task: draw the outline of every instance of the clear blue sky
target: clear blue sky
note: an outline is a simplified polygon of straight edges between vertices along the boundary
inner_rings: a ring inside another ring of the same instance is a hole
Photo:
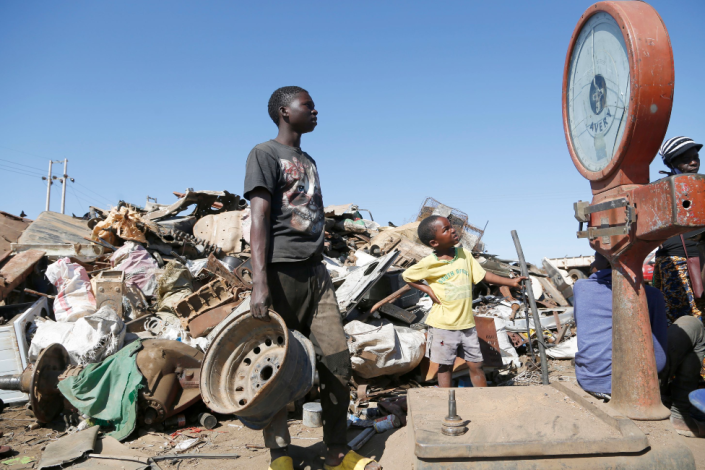
[[[568,41],[580,15],[593,2],[571,1],[533,2],[164,2],[1,2],[0,16],[0,210],[36,217],[45,205],[45,184],[38,176],[47,170],[48,160],[69,158],[69,174],[77,180],[67,192],[67,213],[85,214],[89,203],[103,207],[124,200],[143,205],[148,194],[167,204],[176,199],[171,193],[189,188],[242,192],[245,160],[252,146],[277,135],[265,109],[270,93],[279,86],[296,85],[309,89],[320,112],[317,131],[304,137],[302,146],[318,161],[325,204],[354,203],[371,210],[377,222],[399,224],[412,220],[427,195],[466,212],[475,225],[489,224],[485,238],[489,251],[507,257],[516,256],[509,231],[518,229],[528,260],[590,253],[586,240],[576,240],[572,204],[579,199],[590,200],[589,184],[576,171],[567,152],[561,118],[561,82]],[[675,101],[668,136],[685,134],[703,143],[705,135],[700,114],[704,108],[705,1],[651,1],[662,16],[671,35],[676,67]],[[52,191],[52,209],[59,211],[60,191],[58,183]],[[662,167],[658,158],[652,166],[652,181]]]

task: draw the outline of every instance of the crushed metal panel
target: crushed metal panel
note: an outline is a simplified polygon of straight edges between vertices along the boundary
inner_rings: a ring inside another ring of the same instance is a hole
[[[7,261],[0,269],[0,300],[4,299],[10,292],[21,284],[32,272],[34,267],[45,255],[45,251],[34,250],[30,250],[25,252],[17,254]]]
[[[242,250],[242,241],[243,237],[242,222],[243,216],[249,215],[249,211],[231,211],[213,215],[214,214],[207,215],[198,220],[193,228],[193,235],[221,248],[224,253],[229,254],[239,254]]]
[[[0,254],[11,251],[11,244],[16,242],[24,231],[32,222],[32,220],[0,211]]]
[[[99,426],[94,426],[74,434],[70,434],[48,444],[45,449],[38,467],[39,470],[57,466],[62,466],[67,463],[74,461],[84,456],[85,453],[91,452],[95,449]]]
[[[216,278],[176,304],[175,309],[176,313],[181,316],[181,322],[185,330],[188,326],[189,321],[210,310],[236,298],[236,292],[229,288],[222,279]]]
[[[324,213],[326,217],[330,217],[348,215],[352,215],[358,211],[358,206],[354,204],[350,203],[351,204],[336,205],[332,205],[324,207]]]
[[[105,436],[96,441],[94,450],[90,455],[99,455],[103,458],[94,458],[88,457],[85,461],[75,464],[70,467],[73,470],[145,470],[152,467],[148,462],[149,456],[136,450],[122,444],[116,439],[109,436]],[[106,457],[117,457],[114,459],[110,459]],[[143,462],[137,462],[133,460],[140,460]]]
[[[343,284],[335,291],[341,313],[346,314],[352,310],[359,302],[367,292],[382,276],[394,262],[399,254],[396,250],[352,271],[347,275]]]
[[[16,243],[12,243],[12,251],[17,253],[33,249],[44,250],[49,258],[54,259],[61,257],[75,257],[83,261],[92,261],[103,253],[103,247],[85,240],[91,236],[91,231],[88,227],[88,221],[74,218],[70,216],[49,211],[44,211],[37,218],[22,234]]]

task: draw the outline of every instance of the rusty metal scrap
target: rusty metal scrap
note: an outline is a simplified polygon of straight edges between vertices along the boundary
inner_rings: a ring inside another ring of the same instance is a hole
[[[220,278],[216,278],[192,294],[177,303],[175,307],[175,312],[182,317],[181,321],[184,328],[187,328],[190,321],[194,318],[213,308],[217,307],[236,298],[237,292],[228,287],[226,283]]]
[[[6,262],[0,269],[0,300],[5,299],[10,292],[21,284],[32,272],[34,267],[45,255],[45,251],[35,250],[28,250],[15,255]]]

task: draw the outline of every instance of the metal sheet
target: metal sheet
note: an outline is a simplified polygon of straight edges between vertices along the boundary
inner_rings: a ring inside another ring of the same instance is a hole
[[[103,253],[103,247],[89,242],[83,237],[91,237],[91,231],[88,227],[88,221],[77,219],[67,215],[46,211],[40,214],[37,218],[22,234],[17,242],[12,244],[12,251],[16,253],[34,249],[44,250],[49,258],[55,259],[61,257],[75,257],[83,261],[92,261]]]
[[[346,313],[350,311],[355,307],[365,294],[382,276],[393,263],[399,253],[395,250],[366,265],[361,266],[347,275],[344,282],[336,291],[336,295],[341,313]]]
[[[47,445],[38,467],[39,470],[46,468],[62,465],[71,462],[80,458],[85,454],[94,450],[97,436],[100,426],[93,426],[83,431],[65,436]]]
[[[24,230],[33,222],[29,219],[20,217],[1,211],[0,212],[0,253],[11,251],[11,243],[16,242],[19,238]]]

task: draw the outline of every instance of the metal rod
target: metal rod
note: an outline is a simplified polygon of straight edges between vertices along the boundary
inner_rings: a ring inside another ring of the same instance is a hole
[[[456,402],[455,397],[455,390],[449,390],[448,409],[449,409],[448,414],[449,418],[453,418],[456,416],[457,412]]]
[[[528,296],[526,292],[526,283],[525,280],[522,284],[522,289],[521,291],[522,295],[522,299],[524,303],[524,312],[526,324],[527,338],[527,342],[528,348],[530,353],[533,358],[534,362],[536,362],[536,352],[534,351],[531,339],[531,330],[529,320],[530,317],[529,312],[529,305]]]
[[[21,375],[7,375],[5,376],[0,376],[0,390],[21,390]]]
[[[538,340],[539,350],[541,362],[542,382],[545,386],[549,384],[548,375],[548,369],[543,332],[538,311],[531,286],[529,283],[529,287],[526,290],[531,308]],[[511,233],[515,246],[521,267],[523,276],[527,278],[526,282],[530,282],[529,274],[524,255],[517,233],[514,229]],[[526,318],[527,326],[529,323],[529,318]]]
[[[364,430],[348,443],[348,446],[354,451],[359,450],[364,444],[370,440],[372,436],[376,433],[374,427],[369,427]]]

